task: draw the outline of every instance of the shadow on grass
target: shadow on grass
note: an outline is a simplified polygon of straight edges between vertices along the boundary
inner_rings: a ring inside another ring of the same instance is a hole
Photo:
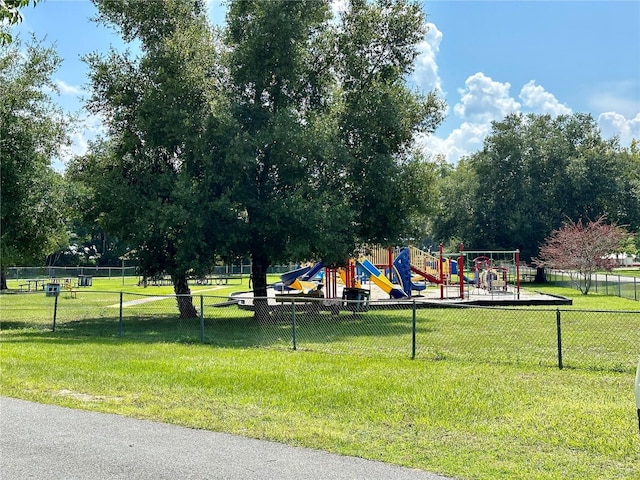
[[[55,331],[52,331],[52,324],[34,324],[21,321],[2,322],[3,342],[54,342],[74,344],[80,342],[111,343],[115,341],[146,343],[162,342],[192,344],[202,343],[225,348],[269,347],[292,347],[294,335],[293,316],[279,316],[262,323],[255,320],[250,312],[233,311],[227,317],[205,318],[202,324],[199,318],[181,319],[174,314],[141,315],[124,317],[121,324],[118,315],[57,322]],[[310,314],[301,312],[295,315],[295,332],[297,341],[301,344],[319,344],[346,343],[355,340],[375,343],[379,338],[383,344],[385,337],[400,337],[405,341],[411,341],[411,317],[390,313],[352,313],[337,315],[321,312]]]

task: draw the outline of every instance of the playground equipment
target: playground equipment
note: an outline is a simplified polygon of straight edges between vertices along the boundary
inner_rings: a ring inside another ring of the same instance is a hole
[[[408,248],[404,247],[400,251],[393,263],[394,269],[396,274],[399,278],[404,292],[410,297],[413,291],[418,291],[420,292],[426,289],[427,285],[425,281],[418,283],[413,282],[409,250]]]
[[[401,285],[401,289],[410,297],[413,291],[423,292],[427,287],[427,282],[440,288],[440,299],[451,298],[463,299],[470,294],[498,294],[513,293],[515,297],[519,298],[520,287],[519,282],[519,251],[464,251],[464,247],[461,243],[459,253],[445,255],[441,244],[437,255],[419,249],[413,246],[398,248],[368,247],[367,253],[372,262],[377,267],[387,272],[388,278],[396,277]],[[471,278],[465,275],[465,265],[470,265],[469,274],[474,273]],[[417,282],[412,273],[423,280]]]
[[[327,300],[338,298],[338,288],[339,278],[345,290],[357,291],[362,290],[362,282],[368,279],[391,297],[397,299],[410,298],[415,291],[422,293],[431,283],[440,289],[440,299],[455,298],[464,299],[470,295],[495,294],[511,294],[520,299],[519,270],[519,251],[493,251],[487,252],[465,251],[461,243],[459,253],[444,255],[442,244],[437,255],[423,251],[413,246],[397,248],[369,247],[364,249],[357,259],[351,259],[344,268],[326,268],[322,262],[306,265],[281,275],[281,282],[275,286],[281,293],[292,290],[302,292],[295,295],[326,296]],[[470,265],[473,273],[473,279],[465,276],[465,264]],[[312,280],[321,275],[324,268],[323,282]],[[323,295],[322,287],[326,287]]]
[[[373,264],[365,257],[361,255],[358,260],[358,262],[370,276],[371,281],[381,288],[384,292],[389,294],[392,298],[405,298],[409,296],[406,291],[396,286]]]
[[[508,279],[508,271],[506,267],[502,266],[492,266],[492,259],[486,256],[479,256],[474,259],[475,283],[479,288],[492,292],[497,291],[507,291]]]
[[[320,284],[312,281],[320,272],[324,267],[323,261],[319,261],[312,266],[310,264],[285,273],[280,276],[281,282],[275,285],[275,289],[281,292],[292,290],[302,291],[304,294],[308,294],[317,290]]]

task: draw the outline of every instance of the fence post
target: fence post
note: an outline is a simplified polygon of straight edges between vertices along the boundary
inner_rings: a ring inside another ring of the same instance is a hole
[[[123,332],[123,292],[121,291],[119,295],[119,315],[118,336],[122,338]]]
[[[293,346],[293,350],[297,350],[297,337],[296,326],[295,305],[295,301],[292,301],[292,332]]]
[[[412,353],[411,358],[414,359],[416,358],[416,307],[416,303],[415,298],[412,303]]]
[[[53,321],[52,328],[52,332],[55,332],[56,328],[57,311],[58,301],[58,296],[56,293],[54,303]]]
[[[559,369],[563,369],[562,350],[561,324],[561,313],[558,308],[556,311],[556,316],[557,338],[558,365]]]
[[[200,342],[204,344],[204,303],[203,296],[201,293],[200,298]]]
[[[633,280],[634,284],[634,298],[637,302],[638,300],[638,290],[637,286],[638,284],[637,279],[635,276]]]

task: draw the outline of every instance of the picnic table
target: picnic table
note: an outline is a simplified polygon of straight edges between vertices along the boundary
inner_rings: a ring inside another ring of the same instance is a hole
[[[208,275],[196,278],[196,284],[203,285],[215,284],[216,285],[227,285],[231,281],[236,280],[242,281],[242,275],[238,274],[227,274],[223,275],[215,274],[213,275]]]
[[[44,290],[45,286],[45,283],[49,283],[49,279],[28,279],[24,281],[27,283],[23,283],[19,285],[21,291],[23,291],[26,286],[26,291],[31,291],[33,285],[33,289],[36,291],[38,290],[38,286],[41,285],[41,289]]]

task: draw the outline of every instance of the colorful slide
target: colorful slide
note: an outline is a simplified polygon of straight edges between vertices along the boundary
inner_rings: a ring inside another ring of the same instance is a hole
[[[299,290],[306,294],[318,289],[318,285],[311,281],[325,265],[320,261],[311,267],[307,266],[296,269],[285,273],[281,275],[281,283],[275,285],[276,290],[283,290],[288,289]]]
[[[358,262],[367,272],[370,276],[371,281],[374,283],[384,291],[394,298],[406,298],[407,294],[400,288],[392,284],[375,266],[367,259],[363,256],[359,257]]]
[[[395,269],[402,284],[405,293],[410,296],[413,291],[423,291],[426,287],[426,283],[421,283],[417,284],[412,281],[409,248],[402,248],[393,263]]]
[[[411,266],[411,271],[421,276],[426,279],[430,282],[436,284],[440,284],[441,280],[437,277],[433,275],[423,271],[412,265]]]
[[[308,273],[312,269],[308,265],[282,274],[280,278],[283,285],[288,286],[294,282],[298,278]]]
[[[321,271],[324,266],[323,262],[319,261],[307,272],[303,274],[300,278],[300,280],[309,281],[313,280],[314,277]]]
[[[451,273],[455,275],[459,275],[458,268],[458,262],[454,260],[451,260]],[[476,280],[467,277],[467,276],[463,276],[465,277],[463,278],[465,282],[471,284],[475,284]]]

